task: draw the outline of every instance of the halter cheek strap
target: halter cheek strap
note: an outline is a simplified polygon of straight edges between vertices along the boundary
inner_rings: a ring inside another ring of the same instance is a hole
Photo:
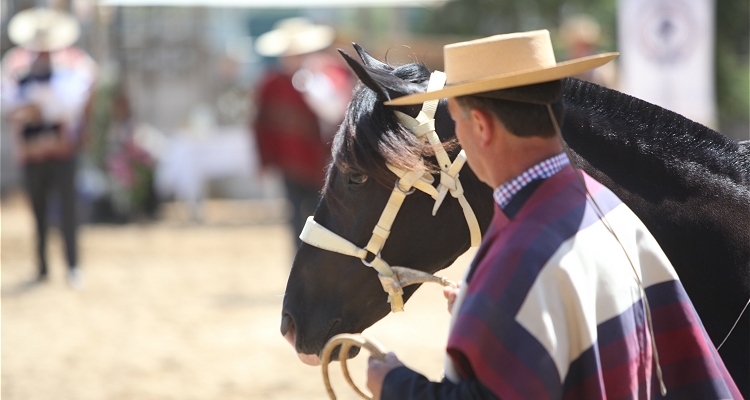
[[[458,179],[459,173],[466,161],[466,156],[463,149],[452,163],[435,129],[435,122],[434,117],[440,100],[431,100],[424,103],[422,109],[415,119],[410,116],[399,111],[394,111],[400,122],[406,127],[418,138],[431,144],[441,170],[440,175],[440,183],[437,190],[438,195],[431,214],[435,216],[446,195],[450,191],[451,195],[458,200],[463,210],[470,232],[472,248],[478,246],[481,241],[481,231],[475,215],[464,195],[463,189]],[[446,74],[436,70],[431,76],[427,90],[428,92],[442,89],[446,81]]]
[[[435,130],[434,116],[439,100],[425,102],[416,119],[395,110],[398,120],[417,137],[429,142],[432,146],[441,169],[440,176],[441,181],[437,188],[433,187],[434,177],[422,170],[412,171],[404,171],[388,163],[385,165],[398,177],[393,190],[367,245],[361,248],[317,223],[312,216],[308,218],[300,237],[303,242],[321,249],[358,258],[366,265],[377,270],[382,287],[388,294],[388,301],[393,312],[403,311],[403,287],[414,283],[435,282],[447,286],[456,286],[453,282],[424,272],[403,267],[391,266],[379,255],[390,233],[392,225],[405,198],[415,190],[419,190],[431,196],[435,201],[432,214],[435,215],[448,192],[457,199],[462,207],[471,235],[471,246],[478,246],[481,241],[481,233],[477,219],[464,195],[458,174],[467,159],[463,149],[452,163]],[[427,91],[438,90],[444,86],[446,78],[444,73],[435,71],[431,76]],[[373,256],[372,261],[366,261],[369,255]]]

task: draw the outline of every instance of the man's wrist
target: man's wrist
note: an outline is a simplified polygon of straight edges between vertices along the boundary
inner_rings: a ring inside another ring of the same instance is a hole
[[[407,389],[405,386],[409,386],[415,375],[420,376],[420,374],[405,366],[400,366],[391,370],[385,375],[381,391],[381,400],[404,399],[404,394]]]

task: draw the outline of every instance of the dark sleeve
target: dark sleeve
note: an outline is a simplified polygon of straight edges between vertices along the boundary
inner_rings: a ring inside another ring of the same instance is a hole
[[[460,400],[483,399],[497,400],[498,398],[478,380],[469,380],[455,384],[446,379],[441,382],[432,382],[422,375],[406,367],[399,367],[390,371],[385,377],[381,393],[381,400],[440,400],[456,399]]]

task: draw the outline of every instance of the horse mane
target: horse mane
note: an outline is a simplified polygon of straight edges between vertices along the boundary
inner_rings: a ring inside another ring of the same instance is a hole
[[[422,106],[393,107],[383,105],[383,99],[360,81],[353,91],[352,98],[342,123],[332,143],[332,162],[327,174],[324,194],[333,194],[334,190],[328,190],[332,184],[332,173],[334,166],[344,173],[364,173],[386,187],[391,187],[393,183],[392,173],[383,166],[387,163],[404,170],[423,170],[436,173],[439,169],[434,159],[434,151],[430,145],[418,139],[400,124],[394,111],[397,110],[415,117]],[[422,63],[412,63],[396,66],[383,63],[371,67],[409,82],[426,86],[430,76],[429,70]],[[449,152],[455,151],[458,145],[452,129],[446,135],[453,138],[443,143]],[[441,105],[445,105],[445,100],[441,100]],[[372,79],[378,79],[375,74]]]
[[[594,165],[608,165],[617,167],[603,172],[611,176],[619,175],[621,184],[637,177],[649,176],[654,185],[663,185],[670,182],[685,189],[693,189],[712,180],[725,191],[729,187],[734,187],[736,195],[747,197],[750,186],[750,159],[748,155],[748,146],[738,143],[715,131],[673,112],[623,93],[573,78],[566,78],[564,94],[566,113],[563,134],[567,143],[578,152],[577,161]],[[623,163],[612,163],[612,157],[621,158]],[[653,193],[664,193],[664,189],[655,187]],[[617,148],[620,154],[615,154],[607,150]]]

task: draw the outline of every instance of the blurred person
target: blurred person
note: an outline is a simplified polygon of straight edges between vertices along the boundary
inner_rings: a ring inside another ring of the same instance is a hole
[[[18,47],[10,50],[3,59],[2,96],[4,112],[9,119],[14,140],[16,161],[23,166],[25,187],[28,193],[35,219],[37,242],[36,252],[38,267],[36,280],[42,282],[48,279],[48,266],[46,254],[46,244],[48,221],[48,207],[54,191],[59,196],[61,226],[68,270],[67,279],[72,288],[81,288],[82,276],[78,263],[76,207],[76,157],[81,141],[84,118],[96,72],[96,64],[85,52],[71,46],[80,36],[79,24],[70,14],[45,8],[34,8],[17,13],[8,24],[8,36]]]
[[[286,196],[292,207],[290,222],[295,238],[295,250],[301,243],[298,237],[305,223],[306,218],[314,212],[325,177],[325,170],[329,160],[331,141],[343,117],[351,96],[352,84],[349,71],[341,62],[339,57],[323,52],[334,43],[335,33],[333,28],[315,24],[303,18],[292,18],[277,22],[273,30],[261,35],[256,42],[256,53],[268,57],[277,57],[277,66],[266,71],[257,91],[257,114],[252,127],[257,139],[262,167],[275,166],[283,175]]]
[[[559,31],[560,38],[565,50],[565,58],[569,59],[590,56],[598,53],[601,42],[601,29],[600,25],[592,16],[585,14],[578,14],[565,19],[561,25]],[[583,72],[574,76],[576,78],[598,84],[607,87],[617,89],[617,72],[615,63],[610,63],[598,68]]]

